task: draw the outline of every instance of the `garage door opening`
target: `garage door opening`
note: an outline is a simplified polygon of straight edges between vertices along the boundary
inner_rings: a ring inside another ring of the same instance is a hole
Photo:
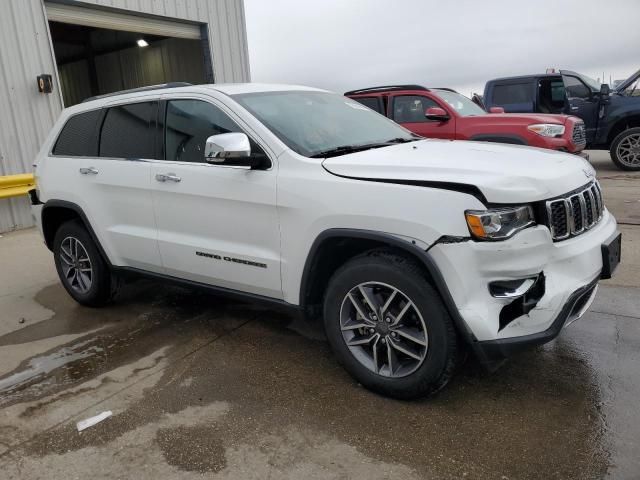
[[[134,88],[171,82],[206,83],[205,56],[203,49],[203,41],[199,39],[179,38],[65,23],[49,21],[52,42],[58,70],[58,75],[65,107],[77,104],[89,97]]]

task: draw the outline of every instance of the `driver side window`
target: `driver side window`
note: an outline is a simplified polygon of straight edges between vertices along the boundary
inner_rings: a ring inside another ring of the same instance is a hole
[[[591,91],[582,81],[575,77],[569,76],[564,76],[563,78],[566,90],[567,98],[578,98],[586,100],[590,99],[591,95]]]
[[[171,100],[167,102],[164,131],[165,159],[185,162],[204,163],[204,151],[207,138],[213,135],[235,132],[245,133],[236,123],[217,107],[207,102],[199,100]],[[262,148],[250,138],[251,150],[251,156],[267,159],[266,154]]]
[[[426,118],[425,113],[428,108],[435,107],[441,107],[436,102],[426,97],[417,95],[403,95],[394,97],[393,118],[397,123],[415,123],[428,122],[432,121]]]

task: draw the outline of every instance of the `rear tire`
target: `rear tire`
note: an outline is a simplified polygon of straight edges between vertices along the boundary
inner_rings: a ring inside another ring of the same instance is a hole
[[[370,251],[349,261],[335,272],[326,291],[324,305],[324,323],[328,340],[339,361],[352,376],[366,388],[390,397],[401,399],[411,399],[434,394],[443,388],[453,376],[459,357],[456,331],[440,297],[426,279],[422,270],[415,262],[401,255],[387,249]]]
[[[60,281],[71,297],[79,303],[86,306],[97,307],[105,305],[114,297],[117,283],[91,236],[79,220],[71,220],[61,225],[54,236],[53,249],[55,265]]]
[[[610,150],[611,158],[617,167],[623,170],[632,171],[636,171],[640,170],[640,127],[636,127],[625,130],[616,136],[611,145]]]

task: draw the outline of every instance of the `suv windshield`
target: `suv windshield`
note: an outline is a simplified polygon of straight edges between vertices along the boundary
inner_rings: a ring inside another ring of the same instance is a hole
[[[386,146],[391,144],[417,140],[419,138],[399,125],[355,101],[340,95],[325,92],[305,91],[277,91],[232,95],[234,99],[248,110],[290,148],[300,154],[309,157],[320,157],[326,155],[339,155],[365,149]]]
[[[488,113],[470,99],[458,93],[445,90],[436,90],[439,97],[447,103],[450,107],[454,109],[462,116],[468,116],[483,115]]]

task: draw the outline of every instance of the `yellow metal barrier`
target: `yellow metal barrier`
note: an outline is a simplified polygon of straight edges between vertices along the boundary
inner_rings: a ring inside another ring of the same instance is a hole
[[[20,174],[18,175],[0,176],[0,199],[21,196],[27,194],[29,190],[35,188],[35,182],[33,174]]]

